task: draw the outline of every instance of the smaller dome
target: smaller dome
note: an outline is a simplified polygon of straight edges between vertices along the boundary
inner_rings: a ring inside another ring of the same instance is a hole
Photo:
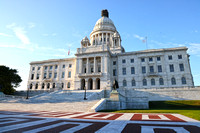
[[[89,42],[89,40],[86,35],[82,40],[81,42]]]
[[[88,38],[87,37],[86,35],[82,40],[81,43],[83,46],[83,47],[90,46],[90,42]]]
[[[120,37],[119,33],[117,32],[116,31],[113,35],[113,37]]]

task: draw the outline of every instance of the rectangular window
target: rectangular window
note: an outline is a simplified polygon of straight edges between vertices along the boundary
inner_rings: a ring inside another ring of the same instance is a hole
[[[34,78],[34,74],[31,75],[31,80],[35,79]]]
[[[182,55],[178,55],[178,59],[182,59]]]
[[[37,79],[39,79],[39,74],[37,74]]]
[[[52,70],[52,66],[50,66],[50,70]]]
[[[106,38],[104,38],[104,42],[106,42]]]
[[[35,69],[35,67],[32,67],[32,71],[36,70]]]
[[[113,61],[113,65],[116,65],[116,61]]]
[[[126,68],[122,68],[122,71],[123,75],[126,75]]]
[[[124,59],[123,58],[122,63],[126,63],[126,60]]]
[[[142,66],[142,72],[143,74],[146,73],[146,67],[144,66]]]
[[[62,72],[62,78],[66,77],[65,76],[65,72]]]
[[[180,71],[184,71],[184,65],[183,64],[179,64]]]
[[[149,59],[149,62],[152,62],[153,60],[153,58],[151,56]]]
[[[38,67],[38,70],[40,70],[40,67]]]
[[[158,65],[158,72],[162,72],[162,66],[160,65]]]
[[[49,69],[47,68],[49,67],[45,66],[45,70]]]
[[[65,66],[64,64],[62,68],[65,68]]]
[[[170,72],[174,72],[174,65],[172,63],[170,66],[169,64],[170,70]]]
[[[172,60],[172,55],[169,55],[168,58],[170,60]]]
[[[69,68],[73,67],[72,66],[72,64],[69,64]]]
[[[116,71],[116,69],[113,69],[113,76],[117,76]]]
[[[56,70],[58,66],[56,64],[55,68]]]
[[[44,73],[44,79],[46,79],[46,75],[48,74]]]
[[[129,60],[132,62],[130,63],[134,63],[134,59]]]
[[[98,67],[98,72],[101,72],[101,67]]]
[[[57,73],[54,73],[54,78],[57,78]]]
[[[53,77],[52,76],[52,73],[49,73],[49,78]]]
[[[141,62],[145,62],[145,58],[141,58]]]
[[[157,61],[160,61],[162,59],[159,57],[157,57]]]
[[[154,67],[153,66],[149,66],[150,72],[150,73],[154,73]]]
[[[133,67],[131,67],[131,74],[135,74],[135,68]]]
[[[91,73],[95,72],[94,71],[93,67],[92,69],[91,67]]]
[[[71,78],[71,71],[69,71],[68,74],[68,78]]]

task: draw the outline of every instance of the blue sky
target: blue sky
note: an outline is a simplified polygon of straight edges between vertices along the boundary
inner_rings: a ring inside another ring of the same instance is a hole
[[[113,21],[122,38],[122,44],[126,51],[136,51],[146,49],[145,45],[142,41],[146,35],[148,39],[148,47],[153,49],[160,48],[166,48],[183,46],[187,46],[189,49],[191,67],[195,85],[200,85],[200,73],[199,69],[200,55],[200,0],[129,0],[131,1],[103,0],[98,1],[92,0],[85,1],[81,0],[18,0],[0,0],[0,65],[5,65],[18,70],[23,81],[18,89],[25,89],[28,77],[30,65],[28,64],[32,61],[35,61],[73,57],[77,47],[80,47],[80,42],[82,38],[90,34],[96,22],[101,16],[101,9],[108,9],[110,17]],[[69,56],[67,54],[69,48],[71,52]]]

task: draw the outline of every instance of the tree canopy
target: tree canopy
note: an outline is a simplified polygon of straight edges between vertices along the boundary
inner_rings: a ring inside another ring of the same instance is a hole
[[[8,67],[4,66],[0,66],[0,91],[1,91],[5,94],[12,94],[16,91],[15,90],[14,88],[18,87],[22,81],[21,77],[17,74],[19,72],[15,69],[12,69]]]

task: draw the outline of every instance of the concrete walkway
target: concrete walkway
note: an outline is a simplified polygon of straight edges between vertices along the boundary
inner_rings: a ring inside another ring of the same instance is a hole
[[[133,133],[131,132],[138,133],[200,133],[200,122],[184,116],[177,114],[152,114],[130,113],[100,113],[80,112],[42,111],[11,111],[13,110],[8,111],[4,111],[0,110],[0,131],[3,133],[17,133],[24,132],[29,133],[38,132],[42,133],[49,132],[55,132],[70,133],[74,132],[79,133],[91,133],[95,132],[100,133],[121,133],[119,132],[128,133]]]

